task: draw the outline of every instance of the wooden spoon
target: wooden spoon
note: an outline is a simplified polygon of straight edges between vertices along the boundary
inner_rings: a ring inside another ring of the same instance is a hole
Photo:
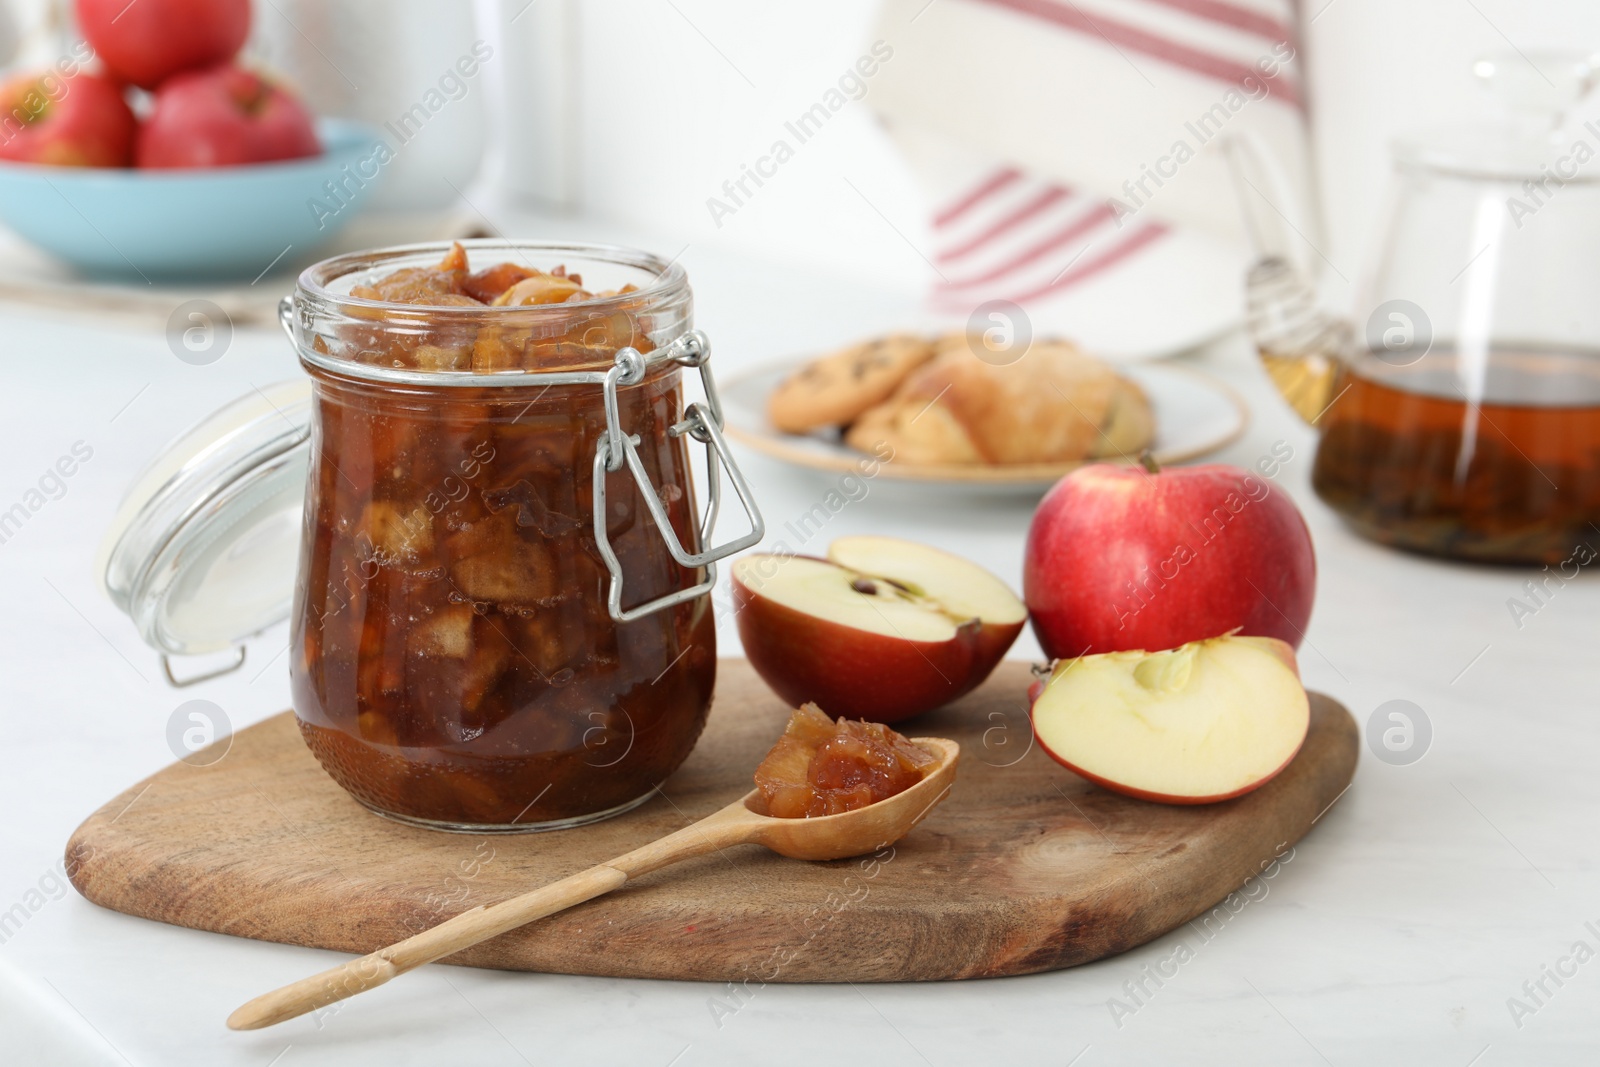
[[[959,744],[945,738],[916,738],[911,741],[939,758],[922,780],[904,792],[851,812],[825,817],[782,819],[757,813],[759,792],[755,790],[702,820],[626,854],[536,890],[496,903],[471,909],[413,937],[253,999],[236,1010],[226,1021],[231,1030],[250,1030],[269,1026],[376,987],[407,971],[621,887],[630,879],[694,856],[745,843],[758,843],[786,857],[813,861],[834,860],[871,853],[904,837],[951,789],[959,756]]]

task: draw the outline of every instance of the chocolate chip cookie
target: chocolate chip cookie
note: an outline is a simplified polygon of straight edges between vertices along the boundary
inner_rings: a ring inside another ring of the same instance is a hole
[[[798,433],[851,423],[864,412],[887,399],[913,370],[931,359],[935,345],[926,338],[908,334],[896,334],[857,344],[810,362],[781,383],[768,398],[768,415],[775,427],[786,432]]]

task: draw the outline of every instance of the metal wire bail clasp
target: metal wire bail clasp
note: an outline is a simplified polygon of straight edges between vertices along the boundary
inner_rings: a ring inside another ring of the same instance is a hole
[[[758,543],[764,535],[764,524],[748,486],[722,434],[722,410],[709,366],[710,344],[702,331],[694,330],[681,335],[668,345],[664,354],[685,367],[699,368],[706,399],[688,404],[684,419],[667,429],[671,437],[687,434],[705,444],[709,485],[707,511],[699,530],[702,544],[711,537],[721,504],[721,470],[725,468],[752,529],[735,540],[692,554],[685,549],[674,530],[657,489],[650,481],[637,448],[641,439],[622,428],[618,395],[619,387],[637,384],[645,378],[645,359],[634,347],[619,349],[603,383],[607,433],[597,443],[593,472],[594,529],[597,546],[610,574],[607,611],[616,622],[628,622],[711,592],[716,580],[715,562]],[[624,580],[621,564],[610,542],[607,526],[606,474],[620,470],[626,462],[648,510],[673,559],[683,567],[707,571],[704,581],[625,610],[621,608]]]

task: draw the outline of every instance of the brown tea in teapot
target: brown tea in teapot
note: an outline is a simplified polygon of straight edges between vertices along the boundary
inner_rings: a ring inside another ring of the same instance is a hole
[[[1493,348],[1476,358],[1466,351],[1434,351],[1412,365],[1392,368],[1371,354],[1342,369],[1331,387],[1332,398],[1317,424],[1324,430],[1311,478],[1317,494],[1363,534],[1398,547],[1459,558],[1508,563],[1561,563],[1585,543],[1600,545],[1600,353]],[[1471,395],[1462,382],[1478,384]]]

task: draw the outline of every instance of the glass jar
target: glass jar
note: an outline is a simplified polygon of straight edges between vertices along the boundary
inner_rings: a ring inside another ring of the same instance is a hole
[[[716,670],[711,561],[760,540],[760,522],[722,441],[705,337],[692,329],[691,293],[682,267],[624,249],[467,242],[477,268],[504,262],[582,275],[589,290],[633,289],[579,303],[507,307],[410,305],[357,296],[351,291],[397,271],[433,266],[448,246],[417,246],[334,258],[305,271],[284,317],[313,385],[313,432],[299,581],[291,617],[291,679],[296,716],[311,752],[343,787],[375,812],[413,823],[479,832],[563,828],[608,817],[640,803],[684,760],[705,725]],[[690,471],[690,437],[706,442],[714,522],[720,460],[728,467],[753,529],[730,545],[706,553]],[[700,367],[709,402],[684,405],[683,370]]]
[[[289,617],[289,667],[295,712],[307,744],[331,776],[372,811],[422,826],[476,832],[551,830],[605,818],[639,804],[687,757],[705,723],[717,666],[711,599],[716,560],[760,541],[764,527],[725,443],[705,335],[692,328],[692,295],[683,269],[644,253],[609,247],[473,241],[465,249],[500,291],[523,275],[535,294],[573,302],[492,307],[462,296],[406,289],[406,279],[438,280],[445,255],[464,268],[464,252],[446,245],[409,246],[332,258],[308,269],[279,312],[309,379],[260,387],[187,431],[138,478],[106,537],[99,566],[106,592],[133,620],[177,687],[242,666],[245,639]],[[727,544],[709,548],[726,474],[745,510],[750,530]],[[168,657],[206,656],[232,648],[236,659],[224,669],[174,672]],[[691,468],[692,441],[703,445],[707,510],[701,518]],[[686,402],[684,371],[697,369],[706,399]]]

